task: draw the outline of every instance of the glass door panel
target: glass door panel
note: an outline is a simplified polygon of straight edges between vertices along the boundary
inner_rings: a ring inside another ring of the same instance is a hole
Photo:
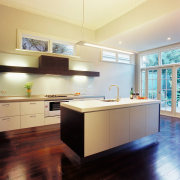
[[[176,112],[180,113],[180,68],[178,68],[177,71],[177,77],[176,84],[177,82],[176,89]]]
[[[143,69],[143,71],[141,71],[141,96],[144,96],[142,97],[146,96],[146,73]]]
[[[171,111],[172,109],[172,69],[170,68],[166,68],[168,69],[162,69],[161,72],[161,92],[160,90],[161,94],[161,110],[166,111]]]
[[[148,73],[148,98],[153,99],[157,99],[157,70],[149,70]]]

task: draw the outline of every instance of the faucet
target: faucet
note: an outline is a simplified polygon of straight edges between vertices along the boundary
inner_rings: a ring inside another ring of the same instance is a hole
[[[110,92],[111,88],[111,87],[115,86],[117,89],[117,97],[116,101],[119,102],[120,101],[119,92],[119,86],[117,85],[110,85],[109,90]]]

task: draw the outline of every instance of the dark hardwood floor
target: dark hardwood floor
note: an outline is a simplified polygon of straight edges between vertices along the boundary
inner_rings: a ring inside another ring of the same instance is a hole
[[[115,149],[104,156],[97,156],[82,162],[77,155],[70,150],[60,139],[60,131],[58,126],[54,125],[43,127],[33,128],[8,132],[4,133],[0,133],[0,180],[57,180],[61,179],[84,180],[157,180],[180,180],[180,119],[161,116],[161,132],[154,136],[149,136],[127,144]]]

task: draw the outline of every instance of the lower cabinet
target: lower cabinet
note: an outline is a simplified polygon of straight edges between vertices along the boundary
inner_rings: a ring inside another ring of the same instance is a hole
[[[26,128],[31,127],[40,126],[44,125],[44,114],[34,114],[32,115],[27,115],[21,116],[21,128]]]
[[[153,104],[151,105],[147,105],[146,108],[146,135],[149,135],[157,133],[159,129],[159,120],[158,122],[159,116],[159,104]]]
[[[45,117],[44,120],[45,121],[45,125],[48,125],[60,123],[61,119],[60,121],[60,116],[56,116],[52,117]]]
[[[109,126],[110,130],[109,134],[110,138],[110,148],[112,148],[123,144],[129,142],[130,138],[129,137],[129,128],[130,124],[129,115],[129,109],[127,108],[121,108],[123,109],[110,110],[110,119]]]
[[[130,109],[130,141],[132,141],[143,137],[146,136],[146,106],[142,105],[144,106],[140,106],[132,107]]]
[[[11,130],[20,129],[20,116],[14,116],[10,117],[6,117],[0,118],[0,131],[7,131]]]
[[[158,132],[159,124],[159,104],[153,104],[149,105],[143,105],[126,108],[123,108],[112,110],[93,112],[85,113],[84,118],[84,157],[118,146],[132,141]]]
[[[109,111],[101,111],[97,112],[85,113],[84,126],[84,155],[87,156],[103,151],[109,148]]]

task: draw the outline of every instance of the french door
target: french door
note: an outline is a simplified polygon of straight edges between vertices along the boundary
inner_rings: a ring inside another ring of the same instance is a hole
[[[167,67],[169,68],[157,68],[142,70],[141,73],[141,94],[142,96],[146,95],[148,98],[153,99],[157,99],[161,101],[161,111],[163,114],[172,115],[173,112],[174,114],[174,109],[172,97],[172,92],[174,87],[172,81],[173,74],[173,70],[172,67]],[[178,95],[176,99],[176,105],[177,103],[179,114],[180,112],[180,67],[177,72],[179,73],[179,79],[177,79],[179,85],[177,89]]]

